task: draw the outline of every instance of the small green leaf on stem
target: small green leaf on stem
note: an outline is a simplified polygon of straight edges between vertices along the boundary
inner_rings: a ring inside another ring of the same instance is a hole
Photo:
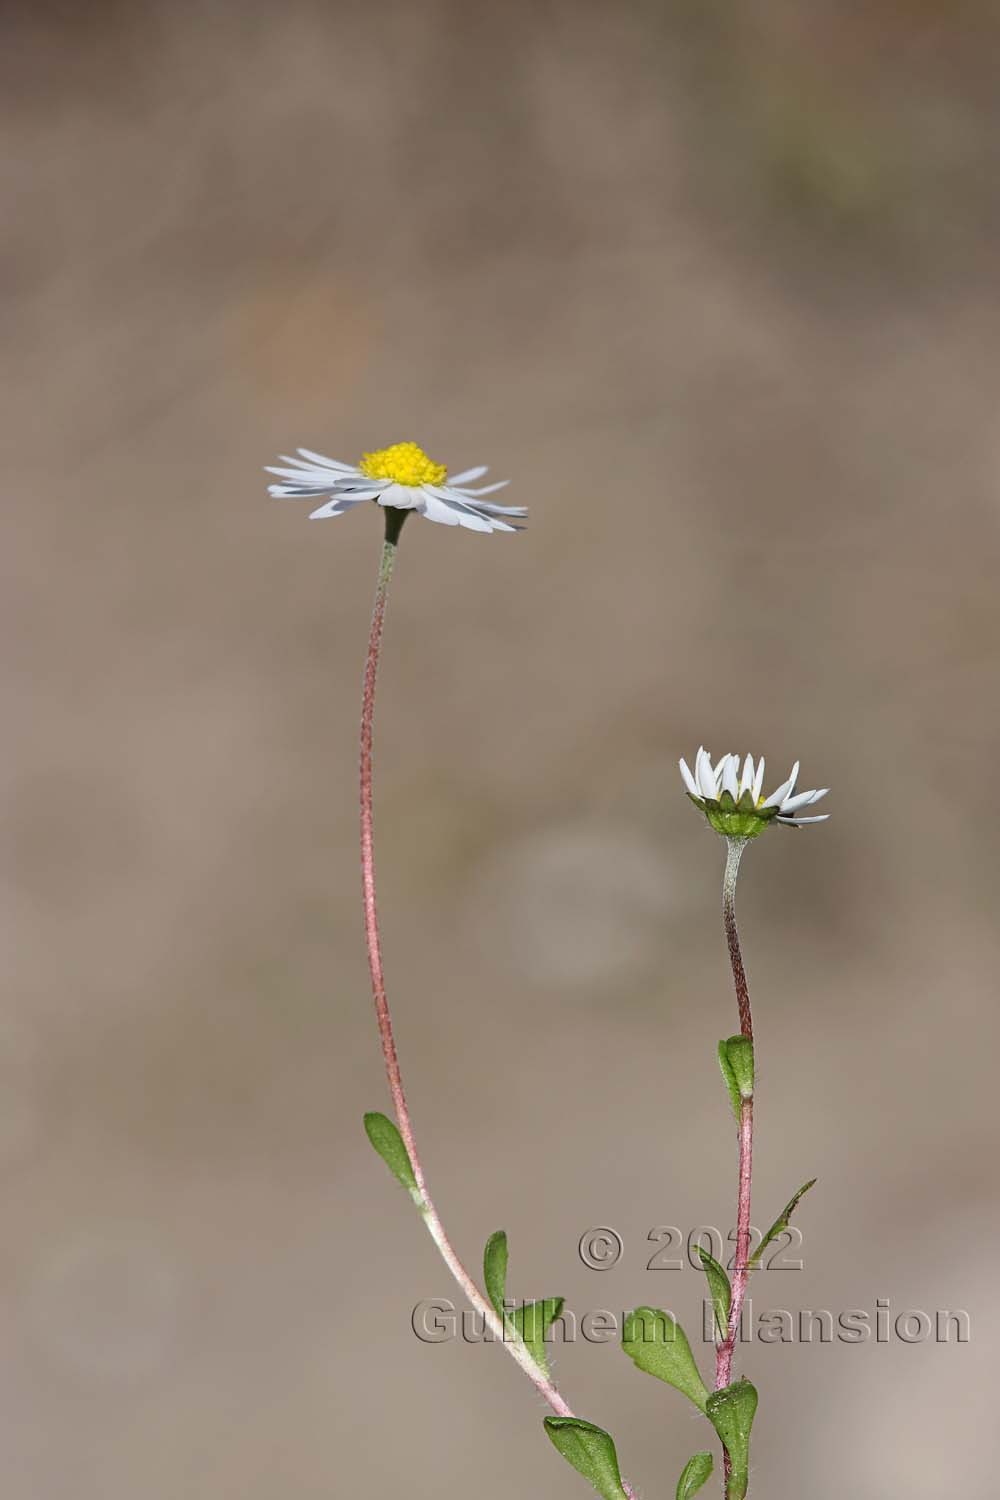
[[[614,1442],[607,1432],[595,1425],[575,1417],[546,1417],[544,1421],[545,1430],[556,1449],[573,1467],[591,1483],[604,1500],[628,1500],[623,1486]]]
[[[730,1456],[731,1474],[727,1491],[727,1500],[745,1500],[748,1485],[750,1432],[758,1401],[757,1391],[748,1380],[742,1379],[712,1394],[707,1398],[706,1412]]]
[[[729,1038],[721,1045],[725,1048],[730,1071],[738,1094],[741,1099],[752,1098],[754,1091],[754,1060],[753,1043],[749,1038],[740,1034]]]
[[[422,1201],[410,1159],[398,1129],[383,1113],[369,1112],[364,1115],[365,1130],[372,1145],[385,1162],[399,1182],[408,1190],[416,1203],[420,1205]]]
[[[487,1241],[484,1252],[484,1282],[488,1296],[497,1314],[503,1322],[509,1336],[516,1336],[526,1345],[534,1361],[547,1376],[548,1372],[545,1344],[551,1325],[561,1314],[564,1303],[564,1298],[549,1298],[516,1306],[506,1302],[506,1282],[509,1252],[506,1233],[501,1230],[493,1233]]]
[[[486,1244],[484,1254],[484,1280],[487,1293],[492,1304],[499,1317],[504,1318],[505,1312],[503,1305],[506,1293],[506,1278],[508,1262],[508,1245],[506,1233],[501,1229],[491,1235]]]
[[[815,1183],[818,1179],[810,1179],[791,1198],[765,1235],[760,1245],[747,1264],[749,1270],[757,1269],[760,1265],[763,1253],[770,1243],[788,1228],[791,1216],[804,1195]]]
[[[549,1374],[545,1343],[552,1322],[561,1315],[564,1299],[557,1297],[523,1304],[512,1311],[509,1316],[518,1335],[524,1342],[535,1362],[545,1375]]]
[[[707,1251],[699,1246],[697,1251],[707,1278],[712,1299],[719,1336],[724,1339],[727,1333],[731,1303],[731,1287],[727,1273],[720,1263]]]
[[[689,1460],[681,1474],[676,1491],[676,1500],[689,1500],[707,1481],[713,1471],[713,1458],[710,1452],[704,1451],[696,1454]]]
[[[718,1059],[723,1078],[728,1091],[733,1112],[735,1119],[739,1119],[741,1102],[740,1093],[729,1059],[726,1039],[718,1043]]]
[[[697,1367],[686,1334],[670,1313],[647,1307],[640,1307],[627,1315],[623,1330],[622,1347],[638,1368],[672,1385],[704,1412],[708,1393]]]

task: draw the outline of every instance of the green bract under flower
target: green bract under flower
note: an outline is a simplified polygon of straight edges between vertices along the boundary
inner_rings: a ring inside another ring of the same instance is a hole
[[[754,806],[750,792],[744,792],[737,803],[728,792],[723,792],[717,802],[711,803],[706,800],[691,798],[701,807],[713,828],[725,837],[753,838],[759,835],[777,814],[777,808],[758,809]]]
[[[740,758],[734,754],[724,755],[715,767],[708,752],[702,746],[698,753],[693,774],[683,759],[679,763],[687,794],[704,813],[712,827],[724,837],[743,839],[756,838],[773,820],[792,827],[826,820],[828,815],[802,816],[796,815],[826,795],[827,788],[798,793],[794,792],[800,765],[796,762],[788,779],[767,798],[763,798],[764,757],[755,765],[752,757],[747,754],[740,773]]]

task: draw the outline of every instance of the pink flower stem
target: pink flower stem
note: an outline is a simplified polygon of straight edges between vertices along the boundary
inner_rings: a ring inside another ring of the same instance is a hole
[[[738,1131],[739,1151],[739,1171],[736,1251],[731,1288],[731,1302],[727,1335],[717,1346],[715,1389],[719,1390],[731,1383],[733,1358],[749,1276],[751,1195],[753,1135],[753,1097],[741,1099]],[[731,837],[727,842],[727,856],[723,887],[723,919],[733,976],[742,1035],[753,1042],[753,1031],[750,1000],[735,915],[735,891],[741,857],[747,841]],[[727,1495],[731,1468],[729,1455],[726,1451],[724,1461]]]
[[[571,1418],[575,1415],[546,1374],[537,1366],[524,1342],[505,1324],[468,1273],[449,1240],[428,1189],[405,1096],[385,984],[377,913],[373,831],[373,787],[372,758],[375,693],[388,593],[399,535],[407,512],[386,509],[386,539],[382,550],[364,675],[360,743],[361,866],[365,932],[374,1003],[388,1083],[398,1127],[410,1160],[418,1190],[422,1217],[450,1272],[497,1342],[501,1342],[557,1415]],[[634,1490],[623,1480],[623,1489],[630,1500],[635,1500]]]

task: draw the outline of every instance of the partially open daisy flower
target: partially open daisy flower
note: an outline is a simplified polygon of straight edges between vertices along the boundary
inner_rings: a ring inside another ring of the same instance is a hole
[[[471,468],[448,479],[446,467],[431,460],[416,443],[407,441],[363,455],[357,466],[348,465],[303,448],[296,449],[300,457],[281,456],[287,467],[267,467],[267,471],[285,482],[268,486],[271,497],[315,499],[326,495],[326,502],[310,513],[311,518],[324,518],[341,515],[362,502],[373,501],[384,507],[415,511],[433,521],[483,532],[520,530],[514,522],[526,518],[525,508],[499,506],[481,498],[505,487],[507,480],[474,489],[468,486],[488,472],[486,466]]]
[[[710,755],[704,748],[699,748],[693,775],[683,758],[679,763],[686,790],[691,799],[705,814],[713,828],[727,837],[750,838],[757,837],[772,820],[794,827],[825,821],[829,815],[798,816],[799,813],[825,796],[829,788],[795,793],[800,763],[795,763],[788,779],[767,797],[763,797],[764,760],[762,756],[755,766],[752,756],[747,755],[740,771],[740,757],[734,754],[724,755],[714,767]]]

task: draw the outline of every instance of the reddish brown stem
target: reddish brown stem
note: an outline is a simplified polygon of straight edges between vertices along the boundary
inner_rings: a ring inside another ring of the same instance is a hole
[[[727,860],[724,881],[723,918],[736,995],[741,1033],[750,1040],[753,1040],[752,1016],[748,986],[742,956],[735,914],[735,890],[740,861],[747,840],[729,839],[727,845]]]
[[[730,1383],[733,1357],[736,1343],[739,1336],[739,1324],[749,1276],[750,1242],[750,1210],[753,1136],[753,1099],[744,1099],[741,1104],[739,1131],[739,1176],[736,1254],[732,1282],[731,1310],[727,1335],[717,1350],[716,1373],[716,1390]]]
[[[397,542],[405,512],[387,511],[386,539],[381,557],[364,674],[360,742],[361,867],[365,932],[373,996],[387,1079],[397,1124],[411,1162],[419,1194],[421,1212],[430,1233],[452,1275],[497,1341],[502,1343],[557,1415],[573,1418],[574,1413],[545,1373],[537,1366],[523,1341],[513,1336],[468,1273],[451,1244],[429,1193],[415,1140],[401,1074],[385,983],[377,909],[374,850],[373,777],[373,730],[376,684],[384,627],[388,587],[392,575]],[[623,1489],[630,1500],[635,1500],[634,1490],[623,1479]]]
[[[423,1194],[425,1188],[404,1091],[385,985],[377,910],[374,852],[373,781],[372,751],[375,696],[389,584],[395,559],[396,544],[387,539],[382,551],[364,674],[360,739],[360,823],[362,882],[365,934],[373,997],[388,1083],[398,1126],[411,1161],[418,1186]]]

